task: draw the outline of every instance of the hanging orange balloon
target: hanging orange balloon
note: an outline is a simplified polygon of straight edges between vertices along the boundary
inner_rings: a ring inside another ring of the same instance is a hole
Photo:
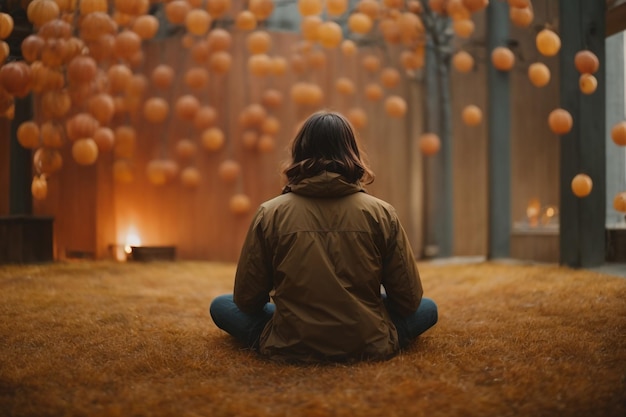
[[[225,51],[218,51],[213,53],[212,52],[209,62],[209,66],[212,71],[218,74],[223,74],[227,73],[230,69],[232,64],[232,59],[231,54]]]
[[[197,151],[197,147],[194,141],[184,138],[179,140],[176,144],[176,152],[177,156],[181,159],[190,159],[195,155]]]
[[[368,119],[365,111],[361,108],[350,108],[346,114],[347,118],[355,129],[363,129],[367,124]]]
[[[468,105],[463,109],[462,114],[462,119],[464,123],[468,126],[476,126],[480,124],[482,120],[482,111],[478,106],[474,105]]]
[[[30,66],[26,63],[22,61],[14,61],[5,64],[0,67],[0,86],[3,87],[6,92],[16,97],[22,98],[27,96],[31,90],[32,84],[32,72]]]
[[[248,51],[252,54],[264,54],[268,52],[271,47],[271,37],[268,32],[264,31],[257,31],[249,34],[246,39],[246,44]]]
[[[98,149],[98,153],[104,153],[109,152],[113,149],[115,141],[115,135],[112,129],[108,127],[100,127],[94,132],[93,139],[96,144]]]
[[[209,33],[207,37],[207,41],[209,46],[210,51],[214,52],[217,51],[225,51],[231,48],[232,41],[232,37],[229,32],[223,29],[219,28],[213,28]]]
[[[584,174],[578,174],[571,180],[571,187],[572,191],[576,196],[580,198],[588,196],[591,192],[593,187],[593,183],[591,179],[588,175]]]
[[[600,65],[599,60],[596,55],[592,52],[588,50],[583,50],[576,53],[575,58],[575,66],[578,71],[582,74],[593,74],[598,71]]]
[[[159,27],[159,21],[155,16],[151,15],[141,15],[134,20],[132,24],[132,30],[139,35],[142,40],[146,40],[153,39],[156,35],[158,31]]]
[[[241,142],[243,147],[248,150],[256,150],[258,141],[259,140],[258,133],[256,130],[251,130],[251,129],[243,132],[241,138]]]
[[[168,102],[164,99],[160,97],[153,97],[147,99],[144,104],[143,109],[143,114],[145,119],[152,123],[162,123],[166,119],[169,114],[169,106]]]
[[[36,122],[32,121],[25,121],[19,125],[16,134],[18,142],[21,146],[27,149],[37,149],[40,145],[40,129]]]
[[[354,94],[355,90],[355,87],[353,81],[346,77],[341,77],[336,80],[335,84],[335,88],[337,92],[343,95],[350,95]]]
[[[50,121],[47,121],[42,124],[40,129],[41,133],[41,141],[43,146],[47,148],[61,148],[64,144],[64,136],[62,127]]]
[[[374,55],[369,54],[364,57],[362,61],[362,64],[364,68],[365,69],[369,72],[374,73],[380,70],[381,63],[380,58]]]
[[[35,27],[40,27],[49,21],[57,18],[61,12],[55,1],[51,0],[33,0],[28,5],[26,10],[28,19]]]
[[[183,24],[187,15],[191,9],[190,5],[187,1],[183,0],[174,0],[165,4],[164,8],[166,19],[171,23],[177,25]]]
[[[278,56],[271,58],[271,71],[272,75],[277,76],[282,76],[286,74],[288,67],[288,63],[287,61],[284,57]]]
[[[368,100],[372,101],[376,101],[381,100],[384,94],[383,90],[380,85],[374,83],[370,83],[365,86],[365,95]]]
[[[124,30],[115,37],[114,50],[115,55],[119,58],[123,59],[127,61],[132,61],[134,56],[140,51],[141,47],[141,39],[138,34],[130,30]]]
[[[99,123],[105,125],[110,123],[113,118],[115,111],[115,104],[112,96],[106,93],[101,93],[96,95],[95,95],[89,99],[88,104],[89,111]]]
[[[545,86],[549,83],[551,76],[550,70],[544,63],[537,62],[530,65],[528,69],[528,75],[529,79],[533,85],[540,88]]]
[[[616,145],[621,146],[626,146],[626,121],[622,121],[617,123],[612,127],[611,132],[611,136],[612,140]]]
[[[380,76],[380,80],[382,85],[387,88],[395,88],[399,83],[401,79],[400,74],[397,69],[389,67],[384,69],[383,69]]]
[[[236,15],[235,22],[235,27],[240,30],[245,31],[249,31],[254,30],[257,26],[257,20],[253,13],[248,10],[243,10]]]
[[[300,31],[304,39],[310,41],[314,42],[318,40],[318,30],[319,26],[324,22],[319,16],[315,15],[310,15],[303,18],[301,22]]]
[[[111,65],[107,71],[107,76],[109,80],[109,91],[112,93],[117,93],[126,91],[127,87],[129,84],[133,76],[132,70],[127,66],[123,64],[115,64]]]
[[[199,130],[203,130],[213,126],[217,120],[217,113],[214,107],[208,106],[203,106],[198,109],[195,115],[193,122],[195,127]]]
[[[376,0],[360,0],[357,4],[356,10],[367,15],[372,19],[377,19],[379,16],[381,11],[381,7],[380,3]]]
[[[271,135],[275,135],[279,132],[281,127],[280,122],[278,118],[274,116],[268,116],[262,121],[261,125],[261,129],[260,129],[262,133]]]
[[[419,148],[421,152],[424,156],[430,156],[436,154],[440,150],[441,144],[439,137],[433,133],[425,133],[420,136],[418,144]]]
[[[327,21],[320,25],[318,29],[318,37],[320,45],[326,48],[330,49],[335,48],[339,46],[343,39],[343,35],[341,27],[336,23],[332,21]]]
[[[281,106],[283,101],[283,94],[279,90],[273,89],[269,89],[264,91],[262,95],[261,102],[263,106],[270,108],[277,108]]]
[[[203,35],[207,33],[210,27],[212,19],[208,12],[204,10],[200,9],[191,9],[187,14],[185,18],[185,26],[188,32],[194,35],[198,36]]]
[[[571,129],[573,125],[573,118],[569,112],[561,108],[557,108],[549,114],[548,123],[550,128],[552,132],[558,135],[563,135],[568,133]]]
[[[543,55],[549,57],[556,55],[559,51],[561,46],[561,41],[558,35],[554,32],[548,29],[544,29],[538,33],[536,37],[536,46],[538,51]]]
[[[248,68],[250,72],[254,75],[260,77],[264,77],[270,74],[272,67],[272,60],[268,55],[264,54],[256,54],[258,55],[253,55],[248,58]]]
[[[91,165],[95,163],[98,157],[98,147],[95,141],[91,138],[83,138],[75,141],[72,146],[72,156],[75,161],[80,165]]]
[[[624,191],[616,194],[613,201],[613,208],[617,211],[621,212],[626,213],[626,191]]]
[[[8,38],[13,31],[14,27],[14,23],[13,19],[11,15],[7,13],[0,13],[0,39],[4,39]]]
[[[45,43],[44,39],[37,35],[33,34],[28,36],[22,41],[21,46],[21,52],[23,57],[25,61],[31,63],[38,60],[44,47]]]
[[[579,79],[579,87],[581,92],[587,95],[589,95],[595,92],[597,88],[597,79],[592,74],[586,73],[582,73]]]
[[[209,80],[209,75],[208,71],[204,68],[200,67],[193,67],[188,69],[185,73],[184,78],[184,82],[190,89],[195,90],[199,90],[203,88],[208,84]]]
[[[250,0],[248,3],[248,9],[253,13],[257,20],[262,21],[266,20],[270,17],[274,10],[274,2],[271,0]]]
[[[302,16],[317,15],[321,14],[324,5],[322,0],[298,0],[298,10]]]
[[[474,58],[468,52],[464,51],[460,51],[453,55],[452,63],[453,67],[459,72],[464,73],[470,72],[474,66]]]
[[[458,37],[463,38],[469,38],[472,34],[474,32],[475,26],[474,22],[470,19],[460,19],[453,21],[453,28],[454,32]]]
[[[276,145],[276,141],[273,135],[267,134],[261,134],[258,140],[257,145],[257,150],[262,153],[270,153],[275,149]]]
[[[243,194],[236,194],[231,197],[229,203],[229,207],[232,213],[236,215],[243,215],[248,213],[251,209],[251,203],[250,199],[247,195]]]
[[[181,171],[180,178],[182,185],[187,188],[194,188],[198,186],[200,182],[201,177],[200,173],[198,169],[194,167],[186,167]]]
[[[33,158],[33,167],[37,173],[49,175],[61,169],[63,164],[63,159],[59,151],[55,149],[44,148],[40,148],[35,151]]]
[[[201,139],[203,148],[210,152],[214,152],[218,151],[223,148],[225,141],[225,137],[223,132],[220,128],[212,127],[202,132]]]
[[[347,11],[348,7],[348,0],[326,0],[326,8],[329,15],[337,17],[343,15]]]
[[[99,125],[99,123],[91,114],[84,112],[75,115],[66,121],[66,135],[69,140],[74,141],[83,138],[92,138]]]
[[[175,112],[178,117],[183,120],[190,121],[194,119],[200,107],[200,103],[198,99],[194,96],[190,94],[186,94],[179,97],[176,101],[175,108]]]
[[[373,26],[373,21],[368,15],[364,13],[357,12],[351,14],[348,19],[348,28],[353,32],[359,34],[366,34],[370,32]]]
[[[136,130],[131,126],[123,125],[117,127],[114,132],[115,134],[114,153],[117,158],[131,158],[134,154],[135,149],[136,145]]]
[[[389,96],[385,101],[385,110],[387,114],[391,117],[396,118],[401,118],[405,115],[407,110],[407,106],[406,102],[402,97],[398,96]]]
[[[353,40],[343,40],[340,46],[342,52],[344,56],[353,56],[355,55],[357,51],[357,47]]]
[[[492,52],[491,57],[492,63],[494,67],[500,71],[510,71],[513,67],[515,63],[515,57],[513,53],[509,48],[503,47],[496,47]]]
[[[240,164],[233,160],[224,160],[220,165],[218,171],[219,176],[224,182],[231,183],[235,182],[239,177],[241,173],[241,168]]]
[[[42,200],[46,199],[48,191],[47,181],[45,175],[41,175],[39,176],[35,175],[31,184],[31,193],[34,198],[38,200]]]
[[[509,11],[509,17],[511,21],[515,26],[525,28],[529,27],[532,23],[534,19],[534,13],[532,7],[528,7],[522,8],[511,7]]]

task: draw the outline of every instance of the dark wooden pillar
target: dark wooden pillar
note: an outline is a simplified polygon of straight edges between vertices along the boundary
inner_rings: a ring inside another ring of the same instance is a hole
[[[10,131],[10,154],[9,215],[28,215],[32,214],[32,200],[30,188],[31,188],[32,173],[31,160],[32,154],[30,150],[22,147],[18,142],[16,133],[18,128],[21,123],[32,119],[33,114],[31,97],[30,95],[23,99],[15,98],[15,117],[12,121]]]
[[[509,38],[509,10],[507,2],[495,2],[491,1],[487,11],[488,56],[487,60],[488,88],[488,180],[488,193],[489,197],[488,206],[489,217],[488,246],[488,258],[506,258],[510,256],[511,208],[511,198],[510,194],[511,184],[510,103],[509,74],[495,69],[490,60],[490,55],[494,48],[501,46],[506,46]]]
[[[574,119],[573,129],[561,138],[560,235],[560,262],[571,267],[589,267],[603,264],[605,260],[606,180],[605,111],[605,24],[605,2],[584,0],[560,0],[560,34],[562,41],[562,47],[560,53],[560,85],[561,107],[569,111]],[[584,95],[578,88],[579,74],[574,65],[575,53],[586,48],[596,54],[600,62],[600,69],[595,75],[598,81],[598,89],[592,95]],[[592,177],[593,187],[591,194],[584,198],[575,197],[571,190],[571,179],[579,173],[584,173]]]

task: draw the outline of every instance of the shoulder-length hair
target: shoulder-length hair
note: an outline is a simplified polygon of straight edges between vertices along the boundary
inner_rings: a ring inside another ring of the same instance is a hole
[[[288,184],[296,184],[304,179],[312,177],[324,171],[328,171],[338,173],[351,183],[357,183],[362,182],[368,185],[374,181],[375,176],[365,161],[365,154],[359,149],[352,125],[345,117],[335,112],[322,111],[313,114],[305,121],[293,140],[291,147],[291,153],[292,159],[283,172],[287,178]]]

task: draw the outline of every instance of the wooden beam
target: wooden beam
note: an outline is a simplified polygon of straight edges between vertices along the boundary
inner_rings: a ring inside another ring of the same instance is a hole
[[[606,27],[605,36],[608,37],[620,32],[626,30],[626,3],[622,3],[606,11]]]
[[[509,72],[497,71],[488,60],[488,104],[489,108],[488,145],[488,196],[489,225],[488,240],[488,258],[510,258],[511,210],[511,198],[510,194],[511,182],[510,103]],[[488,58],[493,49],[500,46],[506,46],[509,36],[509,11],[508,4],[503,2],[491,2],[487,11],[488,24]]]
[[[573,130],[561,137],[560,224],[560,262],[571,267],[590,267],[603,264],[605,260],[606,184],[605,125],[605,88],[606,83],[605,70],[605,3],[599,1],[577,0],[560,0],[560,35],[562,39],[562,47],[560,53],[560,90],[561,107],[570,112],[574,121]],[[586,48],[596,54],[600,62],[600,70],[594,74],[598,82],[598,89],[591,95],[582,94],[578,87],[579,74],[574,65],[574,58],[577,52]],[[571,179],[580,172],[590,176],[593,182],[593,189],[589,195],[583,198],[576,197],[571,190]]]

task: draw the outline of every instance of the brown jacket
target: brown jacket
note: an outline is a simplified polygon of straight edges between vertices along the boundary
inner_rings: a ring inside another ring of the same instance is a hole
[[[291,187],[291,191],[262,204],[258,210],[251,225],[242,250],[235,278],[234,299],[241,311],[252,313],[259,311],[272,296],[276,311],[262,333],[259,347],[261,354],[277,359],[305,361],[383,359],[393,356],[399,349],[397,332],[381,299],[381,284],[387,294],[391,309],[402,315],[408,315],[418,308],[422,295],[422,287],[416,263],[405,233],[391,205],[364,192],[361,186],[348,183],[338,174],[325,172]]]

